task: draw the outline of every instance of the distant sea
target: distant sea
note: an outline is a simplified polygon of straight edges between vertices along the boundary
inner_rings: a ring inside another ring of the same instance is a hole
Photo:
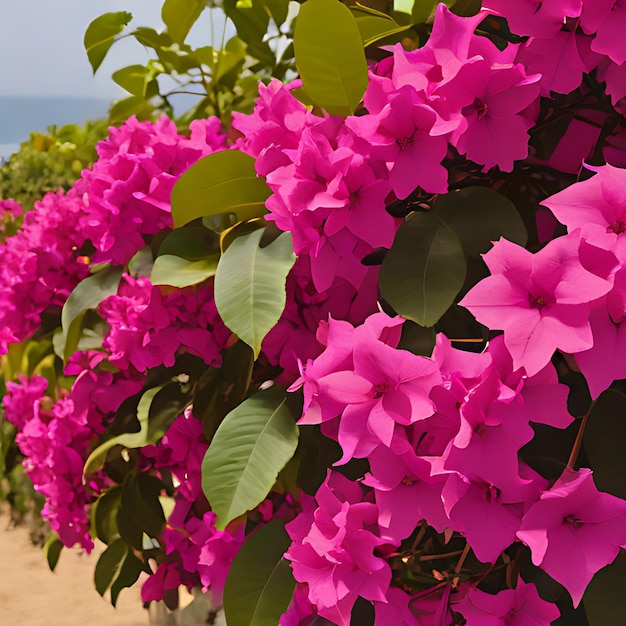
[[[105,117],[111,102],[103,99],[71,97],[0,96],[0,158],[6,158],[18,149],[21,142],[27,140],[31,131],[45,131],[48,126],[54,125],[61,126],[66,124],[75,123],[81,124],[90,119]]]

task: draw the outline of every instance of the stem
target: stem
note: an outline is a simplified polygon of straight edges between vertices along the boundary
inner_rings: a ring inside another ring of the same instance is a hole
[[[459,574],[461,570],[465,560],[469,553],[470,549],[470,545],[466,544],[463,550],[460,558],[455,567],[454,572],[455,574]]]
[[[422,525],[414,541],[411,547],[410,552],[414,554],[417,549],[417,547],[423,538],[426,532],[426,525]]]
[[[462,554],[463,550],[459,550],[451,552],[431,555],[426,555],[419,557],[418,561],[429,561],[447,558],[458,555]]]
[[[452,581],[452,587],[455,588],[457,587],[460,578],[458,575],[462,568],[464,562],[470,551],[470,547],[467,542],[457,563],[454,570],[455,576]]]
[[[583,416],[583,417],[573,446],[567,463],[567,467],[573,469],[582,444],[582,441],[586,425],[591,409]]]
[[[454,338],[449,340],[452,342],[461,343],[484,343],[485,340],[481,338]]]

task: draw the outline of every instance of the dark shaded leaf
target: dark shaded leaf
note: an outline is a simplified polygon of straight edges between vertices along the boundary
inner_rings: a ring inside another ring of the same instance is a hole
[[[523,222],[515,206],[508,198],[488,187],[469,187],[437,197],[431,212],[444,222],[455,232],[467,254],[477,256],[488,251],[491,247],[493,242],[502,237],[523,246],[527,243],[528,234]]]
[[[138,527],[149,536],[155,538],[160,535],[165,524],[165,518],[161,504],[158,497],[164,486],[160,479],[145,473],[139,472],[129,474],[122,485],[121,500],[121,507]]]
[[[398,314],[423,326],[433,326],[452,304],[463,284],[466,271],[465,255],[459,239],[449,226],[430,213],[417,213],[404,222],[396,234],[394,242],[382,264],[379,282],[382,295]]]
[[[583,597],[583,602],[590,626],[624,626],[626,622],[626,595],[624,591],[624,581],[626,581],[626,551],[622,550],[615,561],[597,572],[587,588]]]
[[[583,444],[594,474],[594,482],[599,490],[608,492],[621,498],[626,498],[626,456],[623,452],[626,448],[626,396],[616,391],[606,390],[597,400],[591,410],[586,426],[583,438]]]
[[[64,546],[56,533],[52,532],[47,538],[44,544],[43,549],[46,560],[51,571],[55,570],[61,552]]]

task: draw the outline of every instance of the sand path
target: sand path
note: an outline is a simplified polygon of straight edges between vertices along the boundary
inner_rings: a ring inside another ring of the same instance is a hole
[[[146,626],[148,622],[147,612],[142,607],[138,587],[123,590],[119,597],[117,608],[113,608],[108,601],[99,596],[93,585],[93,571],[102,546],[90,555],[81,554],[78,550],[63,550],[55,572],[50,572],[41,549],[33,547],[24,528],[8,528],[8,518],[2,514],[0,518],[0,626]]]

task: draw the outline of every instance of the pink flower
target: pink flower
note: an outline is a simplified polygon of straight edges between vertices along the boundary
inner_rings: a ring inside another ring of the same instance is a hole
[[[560,222],[568,227],[569,232],[578,229],[600,242],[603,248],[613,250],[621,261],[626,261],[626,179],[626,169],[618,168],[607,164],[600,167],[589,167],[595,174],[586,180],[574,184],[544,200],[542,204],[548,207]]]
[[[577,17],[581,15],[583,4],[582,0],[517,0],[513,2],[506,0],[484,0],[483,9],[506,17],[512,31],[517,34],[548,38],[556,34],[561,28],[567,17]]]
[[[611,282],[591,273],[584,268],[579,257],[580,241],[576,233],[549,242],[543,249],[534,255],[520,246],[501,238],[483,258],[493,275],[475,285],[460,303],[471,311],[478,321],[491,328],[504,330],[504,342],[513,358],[513,368],[518,369],[524,367],[530,377],[546,366],[556,348],[572,354],[591,348],[593,342],[589,318],[592,303],[606,294],[611,288]]]
[[[384,602],[391,578],[391,571],[388,563],[373,553],[376,548],[386,542],[369,529],[376,529],[377,506],[363,500],[363,491],[359,485],[351,482],[341,474],[329,472],[326,480],[318,490],[314,498],[304,495],[302,499],[302,512],[285,526],[293,542],[285,555],[292,563],[295,580],[309,585],[308,599],[316,607],[319,615],[328,619],[339,626],[349,626],[352,607],[359,596],[372,601]]]
[[[596,572],[614,560],[619,552],[620,546],[626,544],[626,501],[612,495],[598,491],[593,481],[591,470],[584,468],[577,471],[567,468],[551,489],[543,492],[539,500],[525,513],[517,537],[531,549],[533,563],[540,567],[556,580],[566,587],[572,597],[575,607],[579,604],[586,587]]]
[[[482,591],[477,588],[473,587],[457,602],[453,604],[455,610],[461,613],[466,620],[466,626],[548,626],[560,616],[560,612],[554,604],[541,599],[534,584],[526,584],[518,577],[516,589],[506,589],[494,595]]]

